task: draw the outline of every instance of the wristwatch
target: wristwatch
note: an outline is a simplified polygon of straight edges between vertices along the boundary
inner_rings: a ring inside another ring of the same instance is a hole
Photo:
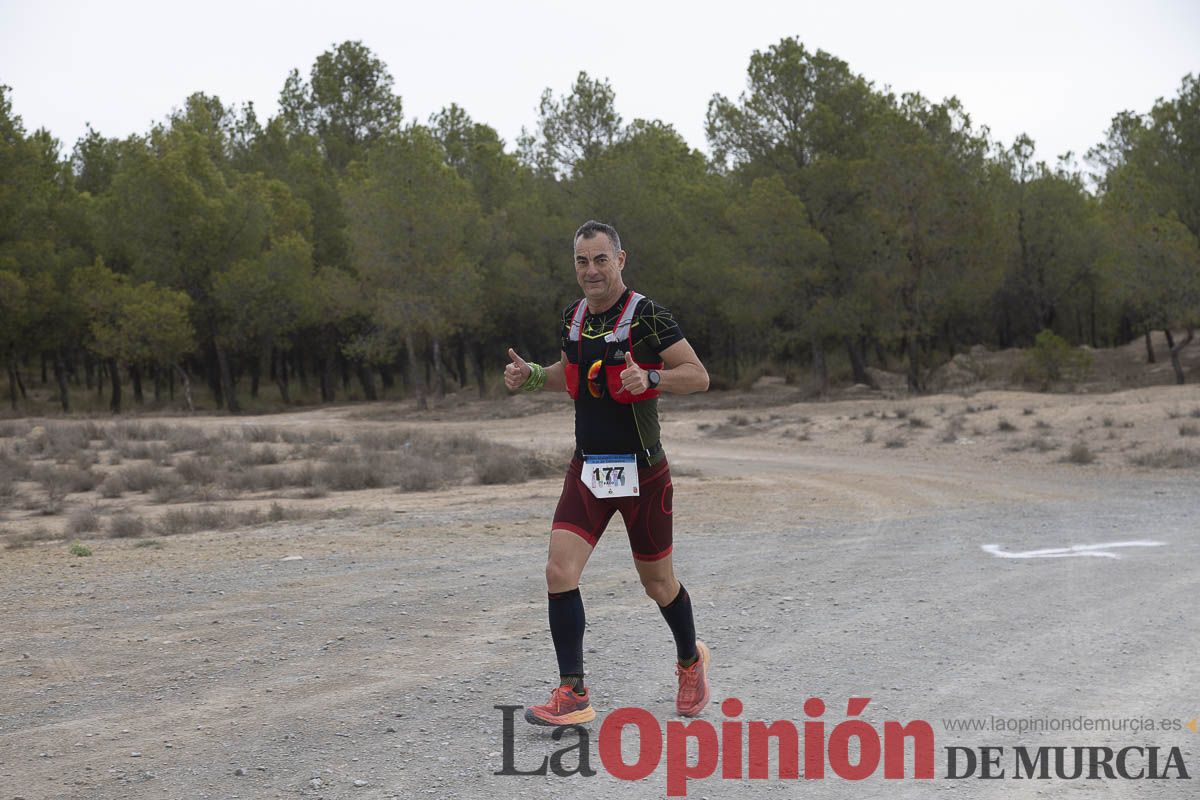
[[[650,389],[657,389],[660,383],[661,376],[659,371],[655,369],[650,369],[647,374],[649,386]]]

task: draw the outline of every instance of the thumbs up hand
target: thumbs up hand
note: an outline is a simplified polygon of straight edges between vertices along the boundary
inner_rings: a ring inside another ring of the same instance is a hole
[[[520,357],[513,349],[509,348],[507,353],[512,362],[505,366],[504,379],[506,387],[509,391],[517,391],[531,375],[531,369],[525,360]]]
[[[625,361],[626,367],[619,375],[624,389],[634,395],[639,395],[649,388],[648,372],[637,365],[633,358],[631,351],[627,350],[625,354]]]

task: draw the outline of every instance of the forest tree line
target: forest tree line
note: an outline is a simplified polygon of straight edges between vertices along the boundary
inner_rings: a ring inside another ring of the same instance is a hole
[[[282,84],[279,115],[263,121],[250,103],[237,107],[198,92],[146,134],[111,139],[90,128],[68,154],[45,129],[27,133],[12,109],[10,87],[0,87],[0,347],[14,410],[39,367],[67,411],[74,391],[107,392],[110,408],[168,394],[191,406],[193,385],[207,386],[218,407],[239,412],[239,398],[271,386],[285,404],[314,389],[327,402],[351,387],[361,397],[416,396],[496,381],[508,346],[543,362],[557,359],[556,319],[577,296],[569,235],[588,217],[615,224],[628,251],[626,281],[672,310],[711,371],[730,385],[761,364],[809,373],[818,392],[828,387],[833,359],[857,382],[871,384],[868,365],[906,371],[911,390],[923,391],[931,368],[969,346],[1026,347],[1046,329],[1074,344],[1107,347],[1143,337],[1151,359],[1150,330],[1165,330],[1178,381],[1186,379],[1177,357],[1200,322],[1200,79],[1187,75],[1174,98],[1160,100],[1147,112],[1122,111],[1084,160],[1039,161],[1029,137],[998,143],[957,102],[880,90],[836,57],[789,38],[751,56],[745,90],[737,99],[714,95],[706,111],[707,157],[661,120],[622,120],[609,82],[581,73],[566,93],[543,92],[535,126],[510,148],[493,129],[451,104],[423,123],[406,119],[387,66],[359,42],[344,42],[316,58],[307,78],[294,69]]]

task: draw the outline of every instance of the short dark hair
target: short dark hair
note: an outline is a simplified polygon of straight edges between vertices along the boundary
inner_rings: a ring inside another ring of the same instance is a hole
[[[602,233],[607,236],[613,248],[614,254],[619,253],[622,249],[619,235],[614,227],[608,224],[594,220],[589,220],[578,228],[573,239],[573,246],[580,238],[589,239],[594,238],[597,234]]]

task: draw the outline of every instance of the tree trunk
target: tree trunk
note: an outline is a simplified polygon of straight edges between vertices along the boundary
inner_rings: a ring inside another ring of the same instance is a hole
[[[48,382],[47,361],[46,352],[44,351],[40,353],[41,367],[41,383],[44,387]]]
[[[162,386],[163,382],[162,375],[162,371],[156,363],[152,368],[152,375],[154,390],[154,400],[156,405],[161,404],[162,394]]]
[[[217,410],[221,409],[224,404],[218,354],[217,349],[210,339],[205,355],[201,362],[210,391],[212,393]]]
[[[91,390],[93,386],[95,364],[90,355],[85,351],[83,358],[84,362],[85,386],[87,390]]]
[[[405,347],[408,357],[408,372],[411,383],[415,386],[417,397],[417,406],[419,410],[428,410],[424,378],[422,372],[423,368],[417,357],[417,351],[414,345],[412,334],[405,334]]]
[[[251,373],[251,394],[253,400],[258,398],[262,356],[260,352],[252,358],[250,369]]]
[[[235,414],[240,413],[240,408],[236,396],[229,360],[225,348],[218,342],[214,342],[214,346],[217,357],[221,394],[225,401],[225,406],[229,412]]]
[[[350,371],[348,362],[340,352],[336,352],[334,356],[335,362],[339,368],[341,376],[342,390],[347,393],[350,391],[351,381]]]
[[[308,374],[305,368],[305,360],[302,353],[298,352],[295,355],[295,362],[293,372],[299,376],[302,393],[307,393],[309,389]]]
[[[194,412],[194,407],[189,379],[187,374],[178,363],[173,365],[176,373],[180,376],[184,391],[186,405],[189,413]]]
[[[322,402],[334,402],[336,398],[336,389],[335,360],[333,354],[329,354],[322,359],[320,367],[321,371],[320,377],[321,385]]]
[[[134,395],[134,400],[137,405],[144,405],[144,398],[142,389],[141,372],[140,367],[135,364],[131,364],[129,369]]]
[[[455,361],[458,374],[457,378],[460,388],[465,388],[467,380],[467,368],[466,345],[460,336],[455,351]]]
[[[1172,366],[1174,370],[1177,384],[1182,385],[1185,383],[1185,375],[1181,364],[1180,353],[1187,345],[1191,343],[1194,337],[1194,328],[1188,326],[1186,337],[1176,345],[1173,343],[1170,349],[1170,355]]]
[[[485,395],[485,371],[483,347],[482,342],[478,341],[473,344],[473,348],[472,358],[478,390],[479,398],[483,399]]]
[[[859,346],[854,342],[853,337],[847,335],[842,338],[851,363],[853,375],[853,380],[857,383],[877,388],[866,370],[865,360],[862,352]]]
[[[399,369],[403,395],[407,395],[411,389],[411,379],[410,370],[408,366],[408,352],[407,348],[403,348],[403,352],[397,354],[395,365]]]
[[[274,370],[275,380],[283,403],[289,405],[291,404],[288,379],[287,358],[287,353],[278,352],[278,365]]]
[[[876,357],[880,365],[880,369],[887,371],[888,369],[888,361],[886,349],[884,347],[882,341],[876,338],[873,342]]]
[[[910,332],[905,338],[905,342],[908,359],[907,383],[910,391],[916,393],[923,391],[921,379],[920,355],[919,346],[916,334]]]
[[[372,368],[367,364],[363,362],[359,362],[356,367],[357,376],[363,389],[366,400],[371,401],[378,401],[378,394]]]
[[[391,364],[382,364],[378,366],[384,395],[395,386],[395,379]]]
[[[15,368],[11,362],[6,364],[10,391],[10,402],[12,410],[16,410],[18,405],[17,390],[17,382],[15,374]]]
[[[112,413],[116,414],[120,413],[121,407],[121,387],[119,369],[115,359],[111,358],[107,360],[107,367],[111,381],[111,387],[110,409]]]
[[[1144,341],[1147,353],[1148,364],[1156,364],[1156,355],[1153,347],[1151,329],[1147,327],[1144,333]]]
[[[811,341],[813,377],[820,395],[826,395],[829,386],[828,371],[824,350],[824,344],[819,336],[814,336]]]
[[[1090,287],[1089,310],[1089,338],[1092,349],[1098,349],[1098,345],[1096,312],[1097,292],[1094,284]]]
[[[734,329],[733,326],[729,326],[726,341],[726,350],[728,360],[731,366],[732,381],[735,385],[739,379],[739,371],[738,354]]]
[[[58,386],[60,403],[64,413],[70,413],[70,408],[69,388],[66,378],[66,372],[62,357],[61,351],[57,350],[54,352],[53,365],[55,378]]]
[[[443,398],[446,392],[445,377],[441,356],[441,345],[440,338],[435,336],[432,340],[432,359],[434,368],[435,382],[435,390],[437,398]]]

